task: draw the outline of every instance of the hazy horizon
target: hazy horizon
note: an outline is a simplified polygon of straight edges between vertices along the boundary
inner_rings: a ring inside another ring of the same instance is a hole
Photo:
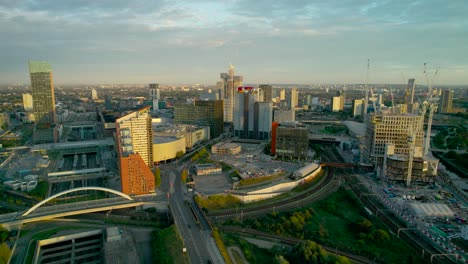
[[[428,62],[429,77],[434,86],[468,85],[468,20],[466,16],[468,5],[467,1],[365,1],[359,0],[318,2],[302,0],[292,2],[232,0],[218,1],[161,1],[139,0],[134,1],[108,0],[55,1],[51,0],[0,0],[0,28],[2,36],[0,47],[3,56],[0,62],[0,83],[12,84],[17,83],[29,84],[28,60],[45,60],[51,64],[56,85],[97,84],[143,84],[153,82],[165,84],[195,84],[214,85],[219,79],[219,73],[227,71],[230,62],[236,67],[236,75],[243,75],[245,83],[340,84],[365,83],[367,59],[371,59],[369,84],[404,84],[408,78],[415,78],[418,85],[426,85],[422,63]]]

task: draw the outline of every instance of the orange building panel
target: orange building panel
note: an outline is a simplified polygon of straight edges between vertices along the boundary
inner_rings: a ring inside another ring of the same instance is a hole
[[[271,154],[274,155],[276,154],[276,140],[277,128],[279,124],[278,122],[274,122],[272,123],[272,127],[271,144]]]
[[[121,178],[122,192],[129,195],[138,195],[143,194],[154,193],[155,189],[155,181],[154,176],[150,168],[146,165],[144,161],[139,154],[130,154],[127,156],[120,158],[120,174]]]

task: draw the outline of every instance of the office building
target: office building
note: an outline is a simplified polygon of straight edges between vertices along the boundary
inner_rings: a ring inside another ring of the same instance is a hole
[[[149,83],[149,94],[152,105],[152,111],[156,111],[159,110],[159,106],[160,94],[159,84],[155,83],[151,83],[150,85]]]
[[[364,99],[356,99],[352,100],[352,116],[354,117],[358,116],[362,116],[364,104]]]
[[[331,98],[330,109],[333,112],[337,112],[342,111],[344,106],[343,97],[341,96],[334,96]]]
[[[59,131],[57,125],[56,126],[57,121],[55,107],[55,100],[53,80],[51,66],[47,62],[41,61],[29,61],[29,69],[31,82],[33,103],[34,121],[36,125],[33,135],[33,140],[34,144],[51,143],[57,142],[59,137]]]
[[[32,112],[33,110],[33,99],[32,94],[28,93],[23,93],[25,94],[22,94],[23,101],[23,105],[24,111],[28,112]]]
[[[285,89],[281,89],[280,92],[280,97],[279,95],[280,99],[281,100],[286,100],[286,93]]]
[[[293,110],[287,110],[279,109],[275,109],[273,112],[273,121],[281,123],[282,122],[291,122],[295,121],[295,111]]]
[[[33,104],[33,108],[34,112],[35,122],[38,127],[50,128],[54,124],[56,123],[55,102],[54,88],[52,74],[51,66],[47,62],[39,61],[29,61],[29,67],[32,91]]]
[[[91,94],[92,100],[96,100],[100,99],[98,97],[97,90],[93,88],[91,91]]]
[[[236,104],[234,108],[234,134],[236,137],[253,139],[270,139],[271,135],[272,110],[273,106],[272,102],[259,102],[259,93],[238,93],[236,96]]]
[[[116,131],[119,160],[119,166],[122,189],[123,193],[134,195],[145,194],[154,192],[155,188],[154,176],[150,168],[153,168],[153,143],[151,122],[151,118],[149,114],[149,106],[128,114],[116,120]]]
[[[203,126],[210,126],[210,138],[215,138],[219,136],[223,133],[224,126],[223,113],[223,100],[212,100],[204,101],[200,100],[196,100],[191,104],[179,104],[174,106],[174,124],[189,124]]]
[[[366,124],[366,136],[364,146],[365,162],[374,164],[379,167],[382,166],[385,153],[386,144],[394,144],[394,154],[407,155],[409,154],[409,146],[408,139],[411,134],[416,132],[421,123],[421,116],[412,114],[392,114],[379,113],[375,114],[370,114]],[[415,149],[414,156],[415,158],[422,157],[423,138],[424,132],[422,130],[416,133],[414,143]]]
[[[296,88],[292,88],[288,97],[289,100],[288,101],[289,109],[296,109],[294,108],[298,107],[298,101],[299,93]]]
[[[443,90],[440,98],[439,105],[439,112],[442,113],[451,113],[452,111],[453,94],[453,90]]]
[[[230,65],[229,68],[228,73],[221,73],[220,76],[221,80],[217,84],[217,88],[221,90],[221,98],[224,102],[224,107],[223,105],[224,110],[223,117],[224,122],[231,123],[233,122],[233,115],[235,100],[235,96],[237,93],[237,87],[242,86],[243,80],[243,76],[234,76],[234,71],[235,69],[233,65]]]
[[[269,102],[256,102],[254,105],[254,138],[262,140],[269,140],[271,137],[271,127],[273,116],[272,118],[273,110],[273,105],[271,101]]]
[[[272,94],[272,87],[271,85],[267,85],[263,84],[259,86],[260,99],[258,99],[262,102],[272,102],[273,97]]]
[[[309,133],[307,128],[300,126],[296,123],[278,123],[274,122],[272,127],[275,130],[271,132],[275,136],[272,140],[272,152],[276,157],[280,159],[293,160],[306,160],[308,156],[308,143],[309,145],[308,136]]]

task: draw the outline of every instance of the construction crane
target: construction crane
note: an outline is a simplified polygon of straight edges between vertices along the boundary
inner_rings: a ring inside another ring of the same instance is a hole
[[[427,65],[428,64],[424,63],[424,73],[426,78],[428,89],[428,94],[425,102],[424,103],[423,109],[425,109],[424,114],[429,109],[429,113],[427,129],[425,141],[423,147],[423,157],[426,157],[428,153],[430,146],[430,141],[431,129],[433,118],[433,114],[435,110],[436,112],[437,106],[437,98],[433,98],[432,87],[428,80],[428,76],[426,67]],[[437,74],[439,69],[438,68],[435,72],[434,77],[431,79],[434,80],[437,76]],[[423,115],[423,121],[421,122],[424,122],[424,117]]]
[[[393,90],[390,86],[391,105],[392,108],[391,113],[394,114],[395,114],[394,97]]]
[[[367,116],[367,111],[369,96],[368,98],[369,90],[368,85],[369,79],[369,75],[370,59],[368,59],[367,62],[367,66],[366,79],[365,88],[366,92],[365,93],[365,97],[363,113],[363,119],[365,123]]]
[[[425,140],[423,144],[423,158],[426,158],[429,150],[430,145],[431,125],[432,127],[433,114],[437,107],[437,99],[433,98],[432,91],[431,82],[430,84],[427,69],[427,63],[424,63],[424,72],[428,88],[428,92],[425,101],[421,103],[421,110],[420,115],[421,119],[415,131],[414,132],[411,126],[409,127],[408,140],[409,147],[408,164],[408,172],[406,182],[407,187],[410,187],[411,183],[412,171],[414,155],[416,138],[419,132],[423,130],[423,127],[426,114],[429,110],[428,125],[426,132],[426,136]],[[436,76],[439,70],[437,69],[434,76],[433,81]],[[433,167],[433,173],[437,173],[436,172]]]

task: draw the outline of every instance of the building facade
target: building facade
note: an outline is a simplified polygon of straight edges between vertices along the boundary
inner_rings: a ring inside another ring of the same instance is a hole
[[[280,159],[297,160],[306,160],[308,156],[308,142],[309,144],[308,136],[309,132],[306,128],[294,125],[279,124],[274,126],[275,130],[274,134],[276,135],[275,142],[272,146],[272,148],[274,144],[274,149],[272,149],[272,153],[274,153],[276,157]]]
[[[150,85],[149,83],[149,95],[152,105],[152,111],[156,111],[159,110],[159,105],[160,95],[159,84],[155,83],[151,83]]]
[[[174,106],[174,124],[189,124],[203,126],[210,126],[210,138],[215,138],[219,136],[223,133],[224,126],[223,111],[223,100],[210,100],[204,101],[200,100],[196,100],[191,104],[179,104]]]
[[[409,145],[408,140],[411,134],[415,134],[414,144],[415,148],[414,158],[422,157],[423,138],[424,132],[421,128],[420,130],[422,120],[420,116],[412,114],[389,114],[380,113],[376,114],[370,114],[366,126],[366,134],[364,148],[365,162],[368,162],[380,167],[383,165],[383,161],[385,154],[386,145],[390,144],[394,144],[394,153],[396,154],[409,155]]]
[[[224,102],[223,110],[223,118],[224,122],[231,123],[233,122],[233,115],[235,100],[235,94],[237,94],[237,87],[242,86],[243,80],[243,76],[235,76],[234,72],[235,70],[234,66],[230,64],[229,68],[228,73],[221,73],[220,76],[221,80],[217,84],[217,88],[221,90],[221,98]]]
[[[51,66],[47,62],[39,61],[29,61],[29,67],[32,91],[33,107],[35,122],[38,127],[50,128],[52,124],[56,123],[55,102],[54,88],[52,74]]]
[[[32,112],[33,110],[33,99],[32,94],[28,93],[23,93],[25,94],[22,94],[23,101],[23,105],[24,111],[28,112]]]
[[[338,112],[343,110],[344,103],[343,98],[342,96],[335,96],[331,98],[330,109],[333,112]]]
[[[155,190],[155,185],[154,176],[151,170],[153,166],[153,142],[152,135],[151,118],[149,114],[149,106],[128,114],[116,120],[116,129],[117,145],[119,157],[119,166],[122,188],[122,192],[127,194],[134,195],[153,193]]]
[[[259,102],[260,95],[257,93],[238,93],[234,110],[234,135],[239,138],[260,139],[262,140],[271,138],[271,127],[273,106],[272,102]]]
[[[281,123],[282,122],[291,122],[295,121],[295,111],[293,110],[287,110],[279,109],[275,109],[273,112],[273,121]]]
[[[362,116],[364,104],[364,100],[362,99],[355,99],[353,100],[352,101],[352,116],[354,117],[358,116]]]
[[[260,101],[263,102],[272,102],[273,97],[272,90],[272,86],[270,85],[263,84],[259,86],[260,97]]]
[[[442,113],[451,113],[452,111],[453,94],[453,90],[443,90],[440,98],[439,107],[439,112]]]

